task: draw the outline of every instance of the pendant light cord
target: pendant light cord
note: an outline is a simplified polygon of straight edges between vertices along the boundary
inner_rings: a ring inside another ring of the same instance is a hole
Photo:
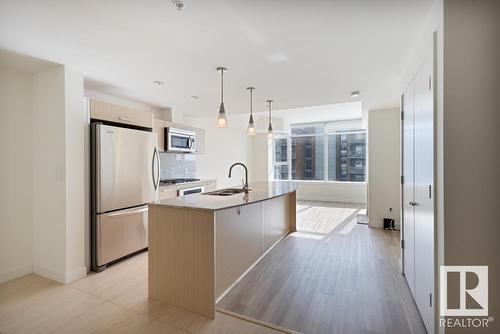
[[[250,89],[250,112],[252,117],[253,107],[253,101],[252,103],[253,97],[253,89]]]
[[[223,101],[224,87],[223,82],[224,78],[222,77],[224,77],[223,72],[224,74],[224,70],[222,68],[221,70],[221,103],[223,103]]]

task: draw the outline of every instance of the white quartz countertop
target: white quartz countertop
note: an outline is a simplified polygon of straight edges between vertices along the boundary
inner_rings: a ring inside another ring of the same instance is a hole
[[[150,203],[149,205],[159,206],[200,210],[215,211],[240,206],[246,205],[282,196],[295,191],[297,186],[294,182],[280,181],[275,182],[262,182],[250,184],[250,190],[248,194],[242,193],[229,196],[222,196],[203,194],[193,194],[185,196],[168,199],[160,200]],[[241,188],[241,185],[230,188]]]

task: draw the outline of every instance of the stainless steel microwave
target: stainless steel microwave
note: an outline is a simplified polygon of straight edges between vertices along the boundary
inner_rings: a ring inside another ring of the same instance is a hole
[[[165,145],[166,151],[170,152],[187,153],[194,153],[196,150],[196,133],[192,131],[174,128],[172,127],[166,127],[165,130]]]

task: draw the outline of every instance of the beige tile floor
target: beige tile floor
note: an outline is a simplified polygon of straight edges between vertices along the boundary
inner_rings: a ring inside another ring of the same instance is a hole
[[[69,285],[63,285],[36,275],[28,275],[0,285],[0,334],[12,333],[166,333],[183,334],[224,333],[279,333],[272,329],[228,315],[217,312],[215,321],[147,298],[147,253],[143,253],[111,267],[99,274],[92,274]]]

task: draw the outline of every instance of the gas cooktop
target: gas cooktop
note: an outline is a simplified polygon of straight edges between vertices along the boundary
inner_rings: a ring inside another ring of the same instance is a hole
[[[200,179],[194,178],[175,178],[173,179],[168,179],[160,180],[160,184],[163,185],[177,184],[180,183],[191,182],[200,181]]]

